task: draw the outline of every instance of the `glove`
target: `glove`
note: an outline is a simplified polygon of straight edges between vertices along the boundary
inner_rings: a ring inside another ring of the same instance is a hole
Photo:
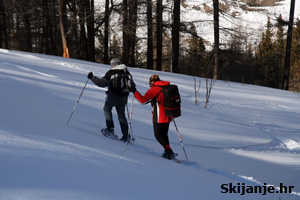
[[[132,79],[131,84],[131,92],[134,93],[136,92],[136,85]]]
[[[135,87],[133,88],[132,88],[131,92],[134,93],[137,91]]]
[[[93,74],[94,73],[90,72],[87,77],[89,78],[87,79],[92,79],[93,75]]]

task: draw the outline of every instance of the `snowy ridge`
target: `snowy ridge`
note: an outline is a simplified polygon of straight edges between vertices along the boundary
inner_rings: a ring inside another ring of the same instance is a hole
[[[43,200],[58,199],[167,199],[230,199],[300,199],[299,167],[300,163],[300,94],[268,88],[229,82],[216,81],[212,92],[209,109],[204,109],[205,86],[201,85],[199,106],[194,105],[193,77],[133,68],[129,68],[139,91],[144,94],[149,87],[148,80],[152,74],[158,73],[162,79],[178,85],[182,98],[182,116],[176,120],[189,160],[186,160],[173,124],[171,124],[169,133],[171,146],[175,152],[179,153],[180,164],[161,158],[162,148],[154,138],[151,120],[151,106],[141,105],[134,99],[132,125],[135,142],[129,145],[103,137],[100,133],[101,128],[106,127],[102,108],[104,104],[106,89],[97,87],[89,81],[71,120],[67,126],[66,122],[86,81],[88,72],[92,71],[97,76],[102,77],[110,66],[76,60],[0,49],[0,89],[1,93],[0,118],[0,200],[20,199],[24,200],[39,199]],[[259,193],[243,193],[226,192],[221,188],[223,184],[237,186],[244,185],[250,187],[257,186],[274,187],[276,192],[263,195]],[[294,187],[290,193],[279,193],[281,184]],[[116,133],[120,133],[120,128],[114,111]]]

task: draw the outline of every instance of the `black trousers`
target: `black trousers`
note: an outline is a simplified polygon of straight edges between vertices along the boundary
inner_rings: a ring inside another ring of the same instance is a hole
[[[154,133],[155,137],[160,144],[164,147],[165,145],[169,145],[169,140],[168,136],[169,124],[171,123],[153,123]]]

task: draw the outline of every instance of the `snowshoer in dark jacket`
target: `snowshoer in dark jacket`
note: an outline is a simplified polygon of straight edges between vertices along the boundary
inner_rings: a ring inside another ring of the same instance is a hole
[[[164,150],[165,150],[162,156],[163,157],[169,159],[173,159],[176,155],[172,150],[169,143],[169,139],[168,135],[169,125],[172,120],[172,118],[165,116],[165,110],[163,105],[164,103],[163,93],[161,92],[162,88],[161,86],[169,85],[171,83],[167,81],[161,81],[158,74],[157,74],[150,76],[149,84],[151,88],[146,92],[144,96],[139,93],[138,91],[134,91],[134,95],[137,100],[142,104],[144,104],[150,101],[151,101],[152,107],[153,107],[152,114],[152,119],[155,137],[159,143],[163,146]]]
[[[125,107],[127,103],[128,97],[128,95],[121,95],[117,92],[112,89],[111,86],[111,81],[118,76],[116,75],[121,73],[120,72],[125,70],[127,72],[126,73],[130,74],[127,68],[124,64],[120,64],[120,60],[117,58],[113,58],[111,61],[111,66],[112,68],[106,73],[104,77],[101,78],[95,77],[91,71],[88,75],[88,78],[92,80],[93,83],[100,87],[108,87],[107,95],[104,107],[103,108],[106,121],[106,129],[104,129],[105,132],[109,134],[113,134],[114,136],[114,123],[112,115],[112,108],[115,107],[118,115],[118,118],[123,136],[120,140],[125,141],[129,140],[128,135],[128,125],[127,120],[125,114]]]

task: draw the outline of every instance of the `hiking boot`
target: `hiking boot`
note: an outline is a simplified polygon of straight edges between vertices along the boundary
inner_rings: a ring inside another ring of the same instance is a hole
[[[120,140],[121,141],[128,142],[126,141],[130,140],[130,135],[128,138],[128,134],[126,137],[124,134]]]
[[[166,149],[163,154],[162,157],[167,159],[171,159],[170,160],[175,158],[176,156],[176,154],[170,149]]]

